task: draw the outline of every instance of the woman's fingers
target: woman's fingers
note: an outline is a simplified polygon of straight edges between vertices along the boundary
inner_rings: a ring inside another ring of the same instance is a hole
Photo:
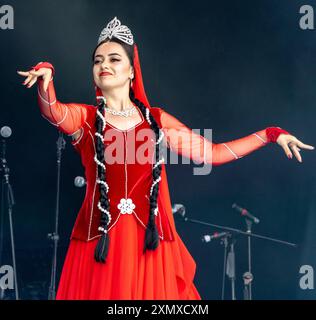
[[[313,146],[305,144],[298,140],[297,141],[297,146],[304,149],[313,150],[314,148]]]
[[[295,156],[299,162],[302,162],[302,159],[300,153],[299,154],[300,149],[294,144],[290,144],[291,149],[292,149]]]
[[[44,73],[40,71],[41,70],[36,71],[33,69],[29,71],[17,71],[18,74],[22,76],[28,77],[27,80],[28,80],[32,77],[38,77],[42,75]]]
[[[285,135],[281,134],[278,139],[278,143],[284,150],[287,156],[290,160],[293,156],[292,151],[299,162],[302,162],[302,158],[300,154],[301,149],[313,150],[314,148],[313,146],[305,144],[297,139],[295,136],[289,135]]]
[[[18,74],[25,77],[28,77],[24,80],[23,85],[25,85],[29,82],[32,77],[33,76],[29,74],[31,73],[27,71],[17,71]]]
[[[40,69],[37,71],[33,70],[29,71],[30,73],[31,74],[38,77],[39,76],[43,75],[43,71]]]
[[[288,156],[288,153],[287,153],[290,149],[288,148],[291,148],[295,156],[299,162],[302,162],[302,158],[300,154],[301,149],[313,150],[314,148],[313,146],[305,144],[294,137],[290,137],[289,141],[286,143],[281,145],[287,154]],[[292,158],[291,156],[290,158]]]
[[[32,87],[37,80],[37,78],[43,74],[43,70],[42,72],[40,68],[40,70],[36,71],[33,69],[29,71],[17,71],[17,72],[19,75],[27,77],[24,81],[23,84],[24,85],[28,88]]]
[[[25,80],[23,83],[23,85],[27,85],[31,80],[33,77],[32,75],[29,75]]]
[[[33,83],[34,85],[34,79],[35,77],[35,82],[38,76],[36,73],[36,71],[32,70],[30,71],[18,71],[16,72],[22,76],[26,76],[27,78],[24,80],[23,85],[28,86],[26,87],[30,87]]]
[[[287,157],[291,159],[293,156],[293,155],[291,151],[286,143],[283,143],[282,146],[284,150]]]
[[[44,84],[44,91],[46,92],[49,85],[49,80],[50,82],[52,72],[50,68],[41,68],[38,70],[34,70],[34,69],[27,71],[18,71],[16,72],[22,76],[26,76],[27,77],[23,83],[25,86],[26,84],[28,88],[32,87],[37,80],[38,77],[42,77],[44,81],[43,86]]]
[[[22,76],[29,76],[29,72],[27,71],[18,71],[16,72]]]
[[[35,82],[37,81],[37,77],[33,77],[32,79],[27,86],[28,88],[32,87]]]

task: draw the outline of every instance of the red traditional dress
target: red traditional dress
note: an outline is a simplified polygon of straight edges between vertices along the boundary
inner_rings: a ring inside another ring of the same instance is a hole
[[[96,244],[101,234],[98,228],[100,221],[100,211],[97,207],[99,192],[97,185],[97,166],[94,160],[95,152],[95,134],[96,106],[73,103],[61,103],[56,98],[53,82],[51,79],[47,92],[43,91],[43,80],[38,79],[38,100],[42,116],[64,133],[71,135],[80,131],[80,136],[71,142],[80,155],[87,183],[85,197],[73,229],[57,292],[57,299],[199,299],[201,298],[193,282],[196,268],[195,262],[177,233],[172,212],[165,167],[163,163],[158,198],[158,213],[155,218],[159,233],[160,243],[157,249],[143,253],[145,231],[149,215],[149,192],[152,181],[152,163],[139,162],[135,154],[144,142],[136,138],[138,133],[145,129],[150,130],[150,126],[139,110],[142,120],[135,126],[127,130],[121,130],[107,122],[104,136],[106,159],[111,159],[111,145],[114,136],[119,139],[123,161],[116,163],[106,163],[106,180],[109,186],[108,196],[110,201],[111,222],[108,227],[110,242],[106,263],[97,263],[94,258]],[[270,128],[259,131],[237,140],[216,144],[195,133],[181,122],[161,108],[150,108],[151,113],[165,134],[165,142],[172,151],[197,161],[215,165],[223,164],[240,158],[266,145],[271,139]],[[117,208],[120,201],[128,198],[132,199],[135,206],[132,212],[127,213]],[[136,71],[136,76],[140,77],[140,70]],[[149,152],[153,152],[154,144]]]

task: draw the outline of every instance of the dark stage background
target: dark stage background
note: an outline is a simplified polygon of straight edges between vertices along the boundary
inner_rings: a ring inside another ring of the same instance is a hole
[[[252,1],[194,1],[190,2],[168,1],[89,1],[85,0],[49,1],[7,1],[14,9],[14,30],[0,30],[1,52],[1,101],[0,126],[9,125],[14,132],[8,143],[7,157],[11,171],[11,179],[17,204],[14,208],[14,224],[19,290],[22,299],[46,299],[49,282],[52,248],[46,235],[54,229],[57,130],[39,115],[35,88],[26,89],[16,71],[26,69],[40,61],[51,61],[56,68],[55,85],[59,101],[94,103],[91,55],[100,32],[109,20],[116,16],[132,30],[139,48],[145,86],[151,105],[162,107],[191,128],[212,128],[215,143],[233,140],[270,126],[281,126],[307,144],[316,145],[315,121],[316,33],[312,30],[302,30],[299,26],[299,8],[305,4],[316,5],[313,1],[274,0]],[[315,152],[302,151],[303,163],[287,159],[282,149],[277,145],[271,144],[237,161],[214,168],[209,176],[193,176],[193,165],[168,165],[167,170],[172,202],[185,204],[188,217],[244,229],[244,221],[231,208],[233,201],[245,207],[261,218],[261,223],[253,228],[256,232],[299,244],[300,248],[295,249],[261,240],[253,240],[254,299],[316,299],[316,290],[303,290],[299,288],[300,266],[306,264],[316,268],[315,246],[316,196]],[[176,218],[178,232],[197,263],[195,284],[203,299],[220,299],[221,290],[223,249],[219,242],[204,245],[200,239],[202,235],[216,230],[186,223]],[[60,247],[58,251],[58,280],[69,242],[70,233],[84,196],[84,189],[74,188],[73,177],[84,174],[80,159],[67,138],[67,147],[63,154],[60,217]],[[237,298],[242,299],[242,273],[247,270],[246,240],[239,238],[236,245],[237,263]],[[9,225],[6,211],[3,225],[3,253],[0,265],[11,264]],[[13,291],[7,291],[5,299],[13,299]],[[231,298],[228,283],[226,299]]]

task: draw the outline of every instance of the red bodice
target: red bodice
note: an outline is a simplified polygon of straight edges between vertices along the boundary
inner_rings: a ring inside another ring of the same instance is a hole
[[[152,132],[149,125],[142,115],[142,121],[132,128],[128,130],[121,130],[107,123],[104,135],[105,142],[106,176],[106,180],[109,186],[108,194],[110,205],[111,222],[108,226],[109,231],[113,228],[119,219],[124,219],[124,215],[130,213],[121,213],[117,206],[122,199],[131,199],[135,205],[135,207],[132,213],[141,225],[146,228],[149,215],[149,192],[153,181],[152,174],[152,168],[153,162],[144,160],[152,159],[154,152],[154,143],[149,138],[145,146],[141,136],[143,132],[147,133]],[[97,166],[94,160],[95,152],[95,127],[94,127],[96,108],[90,106],[88,113],[87,119],[83,128],[83,133],[77,140],[72,142],[75,148],[79,152],[85,171],[87,185],[85,198],[77,218],[71,237],[83,240],[91,240],[101,235],[98,229],[100,222],[100,210],[96,207],[99,200],[99,188],[96,182],[97,174]],[[172,240],[174,237],[172,231],[172,227],[169,223],[168,214],[164,202],[169,201],[170,207],[170,200],[162,198],[163,190],[158,195],[158,213],[156,217],[156,224],[158,228],[160,238],[166,240]]]

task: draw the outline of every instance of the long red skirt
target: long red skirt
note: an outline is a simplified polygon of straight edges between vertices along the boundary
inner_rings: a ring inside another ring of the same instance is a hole
[[[189,299],[200,300],[201,298],[193,283],[196,265],[193,259],[177,233],[175,241],[167,241],[161,240],[157,249],[152,251],[148,249],[144,255],[143,250],[145,231],[144,227],[139,224],[134,215],[121,215],[116,225],[109,231],[110,243],[108,256],[105,264],[95,262],[94,257],[94,251],[98,239],[87,242],[71,239],[64,264],[58,288],[56,299],[61,300],[108,300],[112,299],[139,300],[151,299],[158,300],[172,299],[179,300]]]

